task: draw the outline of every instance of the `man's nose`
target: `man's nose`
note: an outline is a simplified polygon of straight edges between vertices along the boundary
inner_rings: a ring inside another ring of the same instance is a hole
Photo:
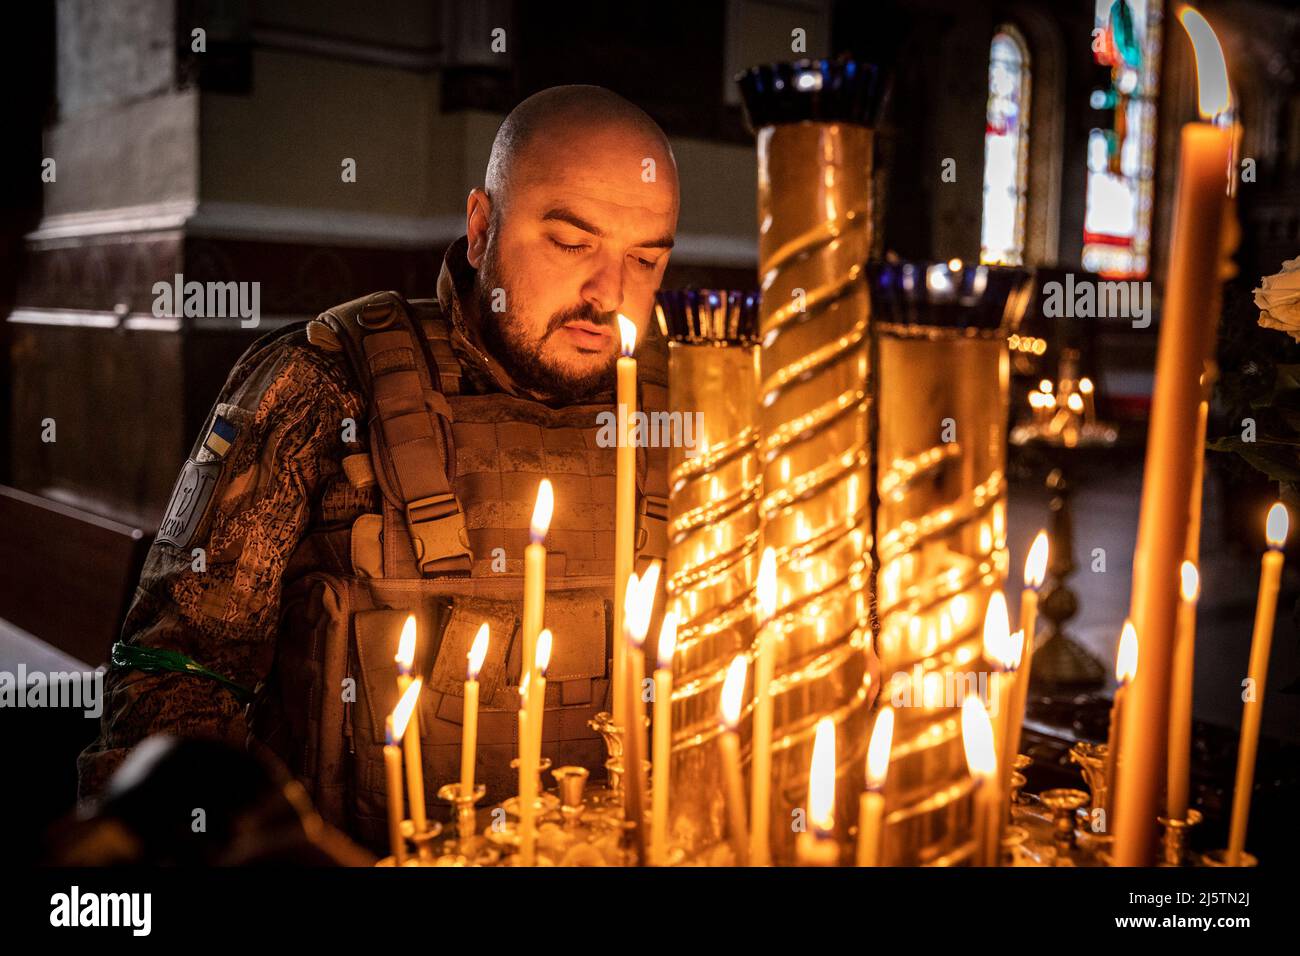
[[[600,313],[615,313],[623,303],[623,275],[621,258],[604,256],[595,270],[587,279],[582,290],[583,299],[590,304]]]

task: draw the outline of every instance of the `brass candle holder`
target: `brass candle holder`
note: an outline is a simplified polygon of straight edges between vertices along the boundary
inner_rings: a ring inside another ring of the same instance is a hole
[[[837,753],[837,807],[843,807],[846,827],[854,826],[858,803],[853,785],[865,753],[868,708],[877,690],[871,616],[871,370],[870,305],[863,266],[872,249],[873,132],[885,98],[884,73],[874,66],[841,59],[756,66],[738,78],[749,124],[756,134],[758,158],[759,274],[762,282],[759,405],[762,546],[776,553],[776,611],[768,628],[773,667],[768,694],[771,702],[770,767],[754,766],[751,775],[772,781],[769,798],[759,811],[770,821],[749,820],[775,864],[792,863],[795,837],[789,822],[801,794],[791,783],[806,778],[816,723],[825,716],[833,719],[843,746]]]
[[[467,794],[462,792],[462,784],[458,782],[441,786],[437,792],[437,798],[452,805],[457,825],[457,830],[461,844],[467,845],[476,837],[476,815],[475,806],[486,795],[486,786],[482,784],[475,785],[473,792]]]
[[[1162,815],[1158,820],[1163,829],[1160,866],[1179,867],[1187,864],[1190,856],[1190,831],[1202,822],[1202,813],[1194,808],[1189,808],[1185,819],[1171,819]]]
[[[679,614],[673,665],[671,779],[689,784],[675,787],[669,802],[668,830],[688,856],[701,856],[727,841],[723,774],[717,744],[721,688],[730,659],[751,645],[755,634],[753,593],[758,566],[761,478],[758,450],[758,293],[738,290],[685,290],[659,292],[657,313],[669,341],[669,408],[696,421],[693,446],[675,445],[669,448],[669,520],[666,586],[668,604]],[[740,732],[747,738],[750,726],[746,721]]]
[[[929,796],[968,778],[959,718],[961,688],[979,681],[984,612],[991,594],[1001,590],[1008,570],[1005,443],[1010,367],[1006,336],[1017,328],[1029,299],[1030,283],[1027,271],[953,262],[938,263],[893,261],[867,263],[874,349],[870,388],[876,400],[869,421],[875,449],[875,513],[872,540],[883,696],[897,708],[893,756],[886,788],[889,865],[916,865],[947,859],[971,838],[971,798],[936,804]]]

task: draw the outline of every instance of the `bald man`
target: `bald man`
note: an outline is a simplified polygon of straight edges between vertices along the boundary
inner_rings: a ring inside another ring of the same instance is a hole
[[[666,348],[650,312],[671,251],[678,212],[677,170],[665,135],[645,113],[606,89],[572,85],[546,90],[525,100],[504,120],[493,145],[484,183],[467,197],[466,234],[446,251],[434,300],[408,300],[390,291],[366,296],[258,340],[236,365],[180,473],[112,658],[100,737],[79,761],[81,795],[91,799],[135,743],[152,733],[214,738],[277,757],[305,784],[325,818],[379,851],[386,845],[386,793],[382,749],[398,693],[398,670],[422,680],[417,712],[429,817],[438,816],[437,788],[460,780],[466,658],[481,624],[489,624],[489,649],[477,673],[481,703],[474,781],[487,789],[480,808],[515,793],[524,551],[539,482],[550,479],[556,502],[549,528],[545,625],[553,631],[543,726],[543,757],[603,774],[606,752],[590,723],[609,706],[615,452],[608,439],[621,313],[636,325],[641,410],[666,409]],[[667,494],[665,449],[637,448],[637,566],[665,555]],[[398,653],[407,616],[417,622],[414,656]]]

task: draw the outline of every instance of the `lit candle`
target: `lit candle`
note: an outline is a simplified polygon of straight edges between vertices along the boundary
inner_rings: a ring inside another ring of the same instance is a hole
[[[1137,669],[1139,645],[1136,630],[1132,622],[1126,620],[1122,629],[1116,657],[1116,676],[1117,686],[1112,705],[1108,737],[1106,763],[1107,797],[1105,809],[1105,823],[1107,832],[1115,832],[1114,809],[1118,800],[1115,782],[1120,771],[1120,758],[1124,745],[1122,734],[1125,723],[1125,709],[1129,686],[1135,678]]]
[[[977,695],[968,693],[963,700],[961,720],[964,752],[969,771],[974,781],[973,801],[974,805],[975,866],[997,866],[1000,858],[997,834],[1000,815],[1000,789],[998,782],[997,757],[992,725],[984,706]]]
[[[654,676],[653,740],[652,757],[653,774],[652,787],[652,859],[655,865],[666,865],[668,861],[667,825],[668,817],[668,799],[670,783],[672,676],[672,661],[675,649],[678,617],[674,610],[664,614],[658,646],[657,665]]]
[[[625,764],[624,777],[627,819],[633,822],[633,833],[638,862],[643,865],[647,857],[644,821],[644,778],[643,755],[645,751],[645,720],[641,689],[644,678],[643,644],[652,614],[661,563],[655,560],[650,565],[641,579],[633,572],[628,580],[624,617],[628,682],[626,689],[626,709],[631,721],[625,734]]]
[[[408,792],[414,831],[422,834],[427,828],[427,822],[418,713],[407,724],[403,740],[405,755]],[[395,661],[398,666],[397,684],[399,695],[404,694],[412,684],[412,672],[417,643],[417,627],[414,615],[408,615],[404,624]]]
[[[1166,815],[1169,820],[1186,820],[1189,804],[1191,731],[1193,714],[1194,652],[1197,601],[1199,592],[1199,575],[1192,561],[1183,561],[1181,568],[1180,601],[1173,659],[1169,738],[1167,801]]]
[[[1024,572],[1024,587],[1021,593],[1020,619],[1023,636],[1023,646],[1021,662],[1016,669],[1015,688],[1010,719],[1011,741],[1007,758],[1011,764],[1004,764],[1003,770],[1009,782],[1015,758],[1019,753],[1024,721],[1027,708],[1027,695],[1032,676],[1032,658],[1035,645],[1038,602],[1038,592],[1044,582],[1049,559],[1049,540],[1045,531],[1040,531],[1035,538],[1026,561]]]
[[[532,674],[531,669],[523,676],[520,686],[520,705],[518,714],[519,760],[519,814],[520,866],[533,866],[535,862],[536,831],[535,826],[535,809],[538,769],[533,760],[534,751],[530,744],[529,705]]]
[[[724,778],[730,837],[736,866],[749,866],[749,843],[747,829],[743,779],[741,773],[739,736],[737,730],[742,707],[747,667],[745,654],[738,654],[733,659],[727,671],[721,694],[720,713],[722,729],[718,739]]]
[[[620,726],[627,728],[629,718],[624,709],[627,691],[627,668],[625,643],[621,638],[624,633],[625,600],[628,581],[633,572],[636,511],[636,451],[632,432],[637,403],[637,363],[633,355],[636,346],[637,328],[633,321],[620,313],[617,317],[620,332],[621,350],[616,366],[618,429],[616,455],[616,497],[613,634],[614,639],[614,720]]]
[[[386,739],[384,754],[386,778],[388,821],[390,848],[396,866],[404,865],[406,858],[405,841],[402,835],[403,809],[402,784],[402,750],[396,740],[404,738],[410,718],[414,712],[422,682],[415,680],[409,684],[392,714],[385,721]]]
[[[808,829],[798,835],[796,842],[796,856],[798,864],[804,866],[837,866],[839,861],[839,848],[834,836],[835,782],[835,727],[830,717],[823,717],[817,722],[810,767],[807,814]]]
[[[464,687],[461,775],[461,795],[467,799],[473,796],[475,781],[477,727],[479,704],[479,674],[487,653],[489,641],[489,625],[485,621],[480,627],[468,655],[467,677]]]
[[[771,752],[774,716],[770,688],[774,671],[775,639],[773,619],[776,607],[776,566],[774,549],[764,548],[756,583],[757,601],[757,630],[755,640],[755,679],[751,769],[750,856],[754,866],[770,866],[770,820]]]
[[[1082,377],[1078,384],[1079,392],[1082,396],[1085,425],[1092,426],[1095,422],[1095,391],[1094,384],[1089,377]]]
[[[535,666],[537,640],[543,624],[546,580],[546,550],[544,542],[553,515],[554,499],[552,484],[547,478],[539,482],[530,528],[530,543],[525,550],[524,602],[522,628],[522,667],[531,673]]]
[[[1143,667],[1134,684],[1118,748],[1124,753],[1116,786],[1114,862],[1116,866],[1146,866],[1155,863],[1159,791],[1167,758],[1172,659],[1178,600],[1176,585],[1185,551],[1197,447],[1197,409],[1202,397],[1200,379],[1214,345],[1218,314],[1211,304],[1218,299],[1222,254],[1221,231],[1227,199],[1232,130],[1207,121],[1225,115],[1231,101],[1222,51],[1206,20],[1192,8],[1183,6],[1178,14],[1195,50],[1201,122],[1188,123],[1181,131],[1177,190],[1158,347],[1133,579],[1131,617],[1143,642]]]
[[[541,758],[542,735],[544,723],[546,674],[552,649],[553,637],[550,629],[543,629],[538,636],[534,658],[536,680],[535,684],[530,682],[530,688],[527,703],[529,709],[528,720],[533,763],[534,767],[541,768]]]
[[[1277,600],[1284,558],[1282,550],[1287,535],[1289,521],[1286,509],[1280,502],[1270,508],[1267,520],[1268,549],[1261,560],[1261,571],[1248,674],[1248,694],[1243,709],[1233,805],[1226,862],[1230,867],[1239,865],[1245,843],[1262,710]]]
[[[1007,602],[1002,591],[994,591],[990,596],[986,609],[983,634],[983,656],[989,670],[988,699],[996,752],[999,756],[999,767],[1005,767],[1005,750],[1009,743],[1010,713],[1015,676],[1014,668],[1020,655],[1012,649]]]
[[[885,800],[883,791],[890,759],[895,716],[892,707],[886,706],[877,714],[869,744],[866,762],[866,789],[860,798],[857,855],[857,865],[861,867],[877,867],[881,865],[884,829],[884,814]]]

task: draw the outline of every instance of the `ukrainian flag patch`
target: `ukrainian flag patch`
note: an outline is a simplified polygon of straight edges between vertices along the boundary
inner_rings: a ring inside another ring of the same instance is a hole
[[[223,458],[233,444],[238,432],[238,428],[235,424],[217,414],[202,446],[218,458]]]

